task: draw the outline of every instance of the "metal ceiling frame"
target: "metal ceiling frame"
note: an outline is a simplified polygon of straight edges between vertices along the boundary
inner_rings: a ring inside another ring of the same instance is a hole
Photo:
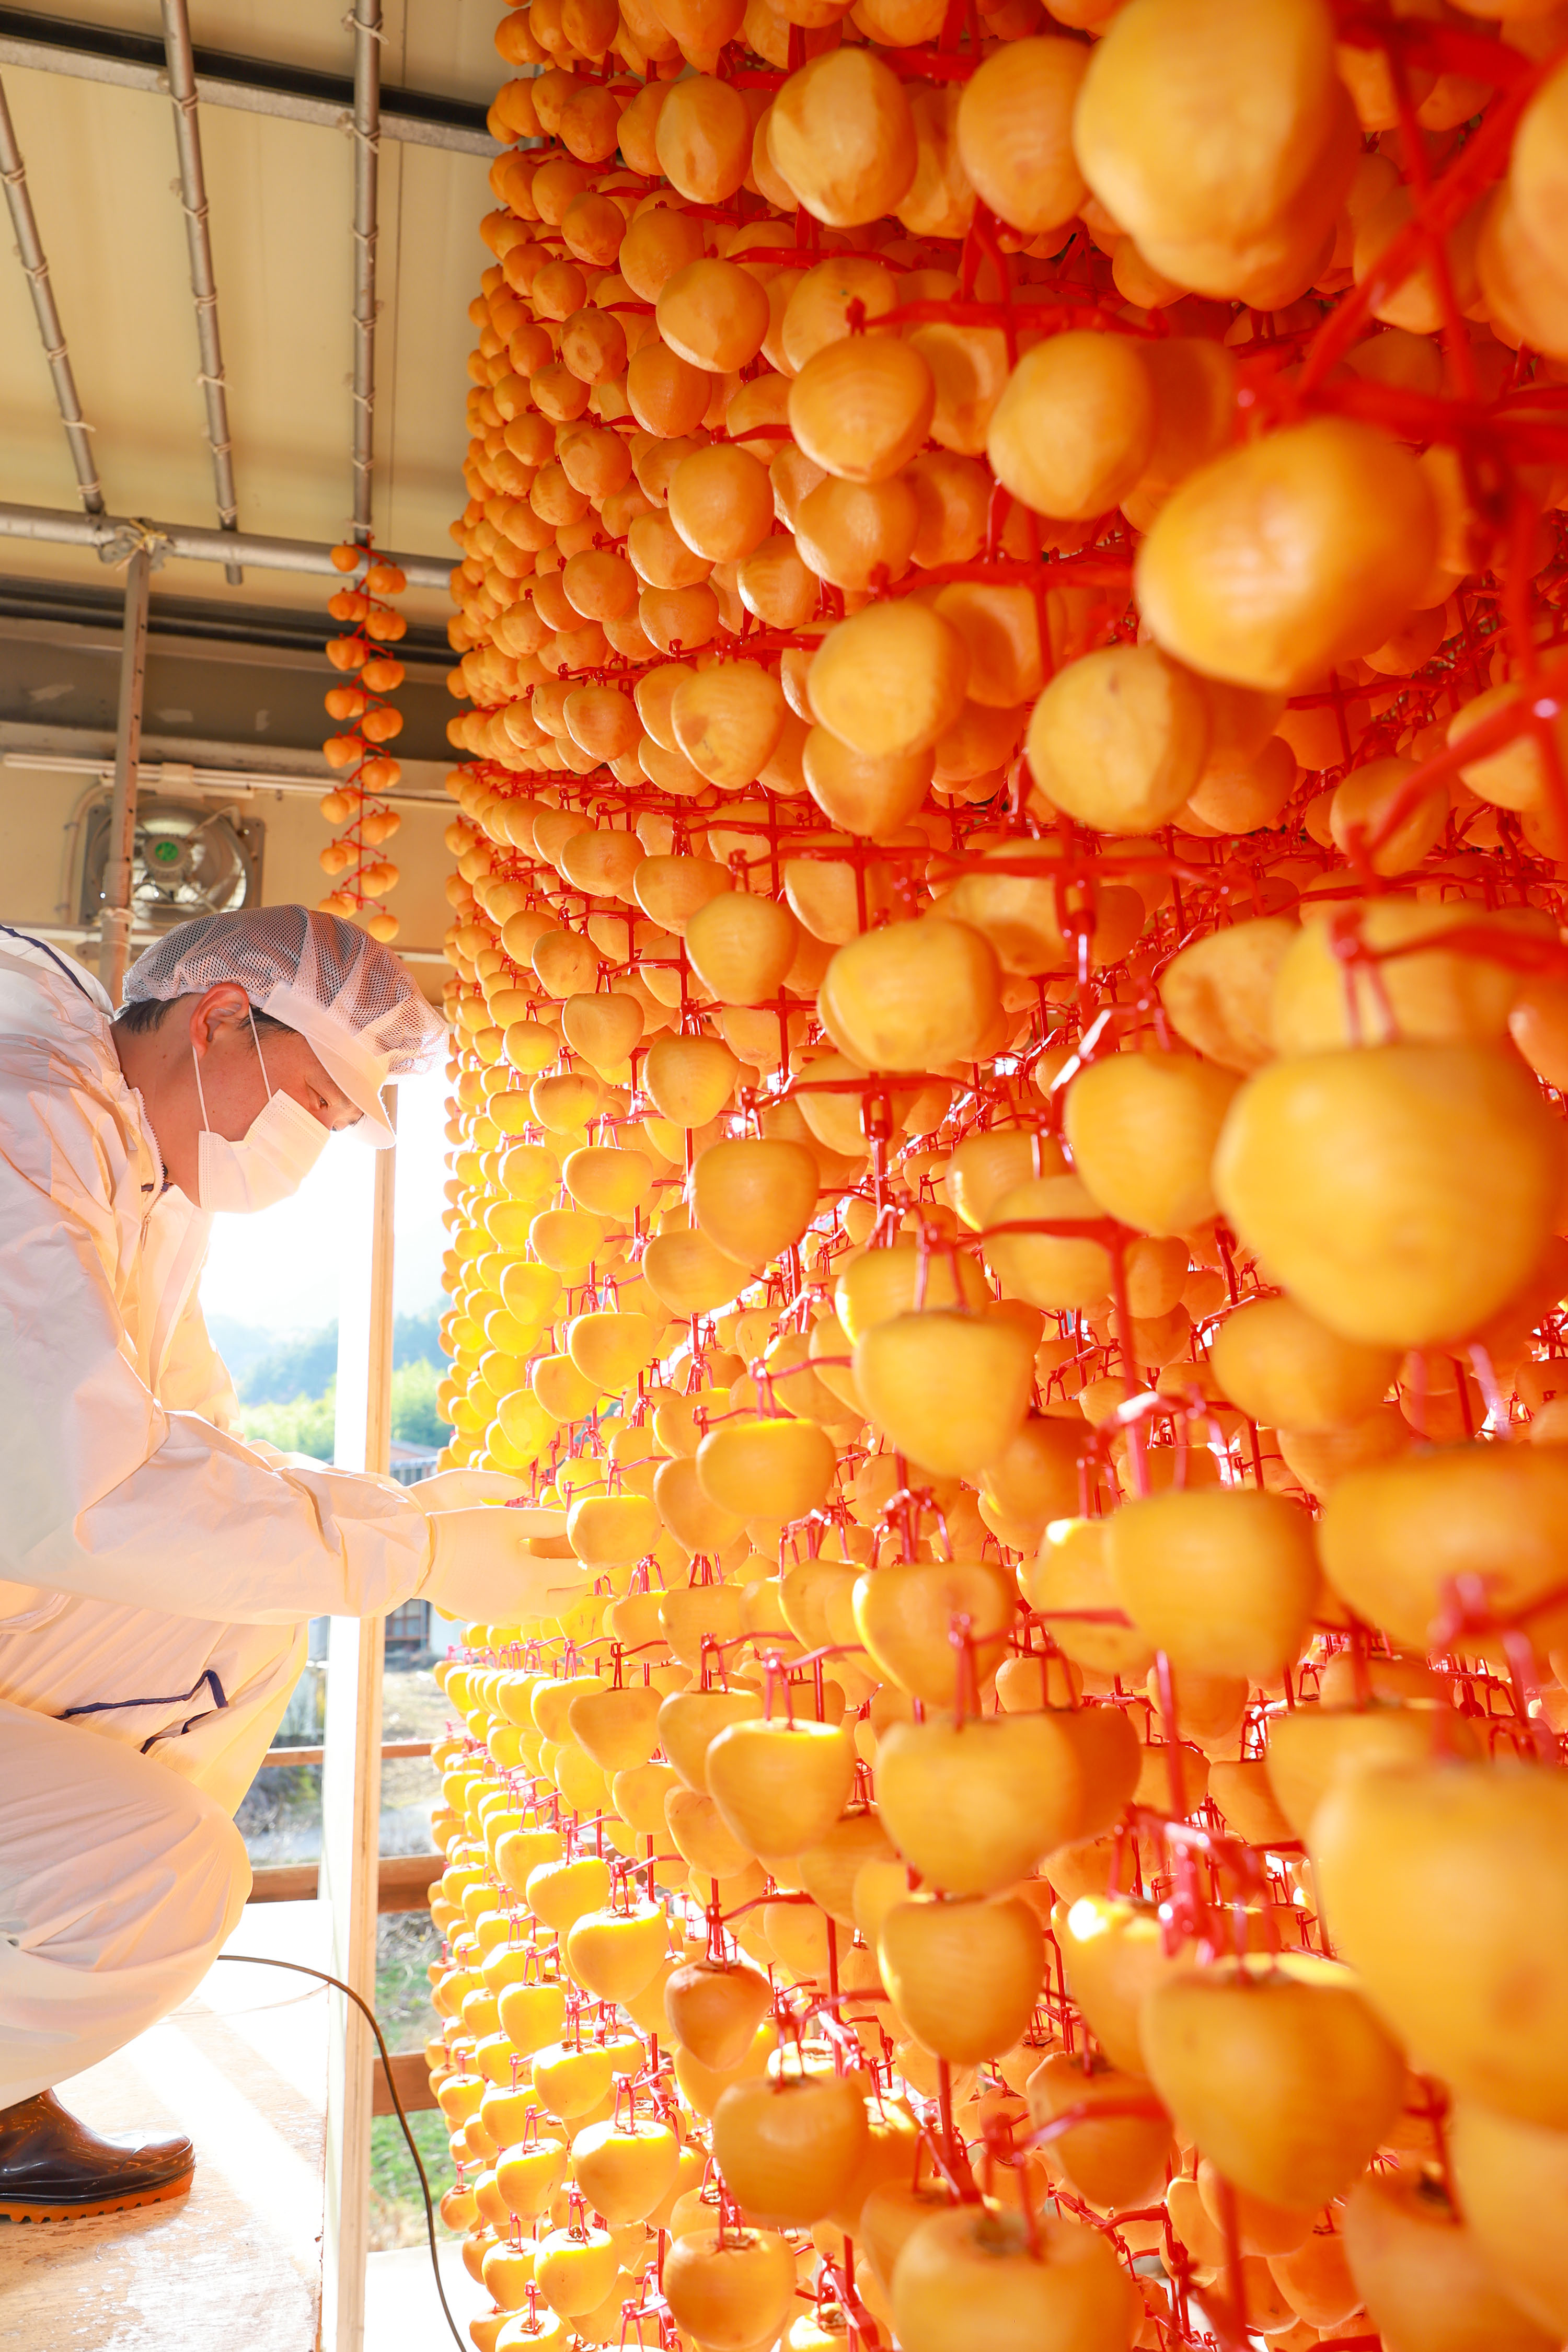
[[[89,77],[166,91],[173,104],[179,176],[175,185],[184,216],[205,417],[220,527],[215,531],[107,514],[5,91],[0,86],[0,172],[85,511],[79,514],[22,505],[0,505],[0,537],[91,547],[103,562],[126,566],[121,684],[113,793],[114,854],[106,880],[100,951],[101,977],[116,1000],[130,943],[128,841],[136,806],[150,575],[168,556],[222,562],[230,585],[242,584],[242,565],[340,577],[328,546],[240,533],[198,110],[204,94],[186,0],[161,0],[164,67],[159,73],[139,36],[109,37],[99,29],[34,18],[25,39],[17,28],[18,11],[0,7],[0,62],[38,63],[41,49],[55,70],[88,68]],[[352,458],[353,538],[363,548],[373,540],[379,152],[384,129],[381,79],[382,0],[353,0],[353,335]],[[346,2256],[334,2284],[352,2334],[363,2308],[363,2247],[351,2219],[341,2245],[335,2215],[329,2229],[330,2254]],[[388,554],[414,586],[446,587],[451,566],[439,559]],[[341,2101],[333,2136],[340,2165],[346,2164],[357,2187],[368,2166],[368,2148],[344,2132]],[[247,98],[266,110],[299,114],[300,92],[262,91],[253,81]]]
[[[0,5],[0,66],[11,65],[168,95],[169,86],[163,42],[140,34]],[[348,78],[198,46],[193,48],[196,95],[201,103],[268,114],[345,131],[352,127],[354,89]],[[443,95],[387,86],[381,92],[380,134],[399,143],[424,145],[492,158],[501,151],[488,131],[484,106]]]
[[[354,273],[352,467],[353,536],[363,546],[372,540],[379,159],[380,139],[405,133],[384,96],[424,108],[420,141],[493,153],[479,109],[401,91],[384,93],[381,79],[382,0],[355,0],[349,22],[355,41],[353,82],[194,47],[186,0],[161,0],[164,41],[0,5],[0,63],[17,63],[166,93],[172,98],[200,355],[200,370],[220,524],[218,533],[107,514],[14,128],[0,85],[0,170],[85,510],[84,515],[22,505],[0,506],[0,536],[93,547],[105,562],[120,562],[145,545],[153,569],[168,555],[224,562],[230,585],[242,583],[241,565],[330,574],[336,569],[325,546],[240,533],[197,108],[205,99],[349,129],[354,140],[353,203]],[[451,566],[438,558],[390,554],[413,585],[445,587]],[[216,64],[244,74],[244,82],[213,82],[198,68]],[[345,118],[339,99],[353,99]]]

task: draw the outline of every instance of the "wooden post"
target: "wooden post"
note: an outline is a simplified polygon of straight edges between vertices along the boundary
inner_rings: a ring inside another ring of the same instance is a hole
[[[331,1905],[331,1969],[374,2005],[384,1620],[333,1618],[330,1626],[325,1721],[320,1896]],[[331,2004],[327,2118],[322,2339],[325,2352],[363,2352],[374,2042],[362,2015],[335,1992]],[[340,1309],[334,1462],[340,1468],[386,1473],[389,1459],[395,1149],[365,1155],[363,1218],[355,1214]],[[384,1099],[395,1124],[395,1088],[388,1087]]]

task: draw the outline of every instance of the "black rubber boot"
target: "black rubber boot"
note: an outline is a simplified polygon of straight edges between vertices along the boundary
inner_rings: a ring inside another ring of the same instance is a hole
[[[51,2090],[0,2110],[0,2221],[44,2222],[114,2212],[175,2198],[188,2191],[195,2168],[194,2146],[185,2136],[162,2140],[99,2137],[62,2107]]]

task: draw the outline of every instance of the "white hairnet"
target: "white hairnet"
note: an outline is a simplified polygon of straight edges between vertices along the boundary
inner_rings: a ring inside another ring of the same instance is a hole
[[[179,924],[137,960],[126,975],[123,1002],[166,1001],[232,982],[243,988],[254,1007],[304,1035],[330,1076],[364,1115],[358,1131],[375,1143],[391,1142],[393,1131],[380,1107],[381,1088],[388,1078],[428,1068],[445,1027],[391,950],[351,921],[290,904],[216,915]]]

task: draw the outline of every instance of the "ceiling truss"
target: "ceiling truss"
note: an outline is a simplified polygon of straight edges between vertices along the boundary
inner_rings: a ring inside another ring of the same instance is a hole
[[[224,562],[229,583],[240,583],[244,561],[264,568],[328,572],[332,568],[325,547],[240,533],[198,114],[201,103],[235,106],[348,131],[353,139],[353,364],[352,383],[351,474],[354,539],[372,542],[379,149],[383,137],[484,153],[497,152],[479,108],[426,93],[383,88],[380,72],[381,0],[354,0],[353,80],[193,45],[187,0],[161,0],[163,39],[0,5],[0,67],[12,64],[162,93],[173,100],[181,201],[186,226],[206,429],[213,466],[219,532],[109,516],[26,182],[26,168],[0,82],[0,172],[81,498],[82,516],[20,505],[0,509],[0,536],[93,545],[106,562],[121,562],[132,548],[147,543],[154,564],[168,553]],[[444,585],[449,566],[438,558],[395,556],[412,583]]]

